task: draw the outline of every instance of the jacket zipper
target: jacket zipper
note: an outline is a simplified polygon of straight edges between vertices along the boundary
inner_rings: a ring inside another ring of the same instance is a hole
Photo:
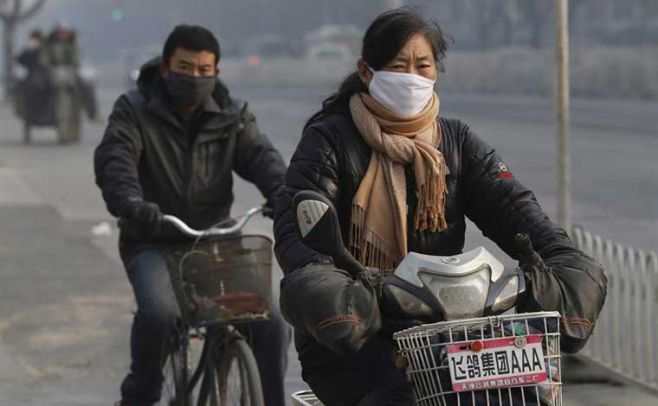
[[[194,175],[194,153],[196,140],[191,139],[191,130],[188,124],[186,131],[187,148],[184,154],[184,190],[182,196],[182,205],[181,210],[184,216],[187,221],[192,221],[190,211],[192,190],[191,192],[192,178]]]

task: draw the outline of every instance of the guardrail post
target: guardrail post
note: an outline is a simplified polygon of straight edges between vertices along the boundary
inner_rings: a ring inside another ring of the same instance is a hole
[[[655,251],[647,252],[638,250],[605,240],[577,227],[572,230],[573,240],[576,246],[599,262],[604,268],[608,277],[608,296],[596,326],[594,334],[583,352],[584,356],[609,369],[624,379],[638,384],[658,393],[658,256]]]

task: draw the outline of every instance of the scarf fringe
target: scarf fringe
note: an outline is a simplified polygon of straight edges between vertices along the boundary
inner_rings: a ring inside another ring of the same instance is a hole
[[[447,189],[445,183],[440,180],[445,176],[443,168],[445,167],[442,163],[437,170],[432,169],[428,170],[427,179],[426,183],[418,186],[416,193],[417,197],[417,204],[416,211],[414,215],[414,226],[415,230],[422,231],[428,230],[432,232],[441,231],[447,229],[447,223],[445,219],[445,198],[447,194]]]
[[[402,258],[393,258],[390,254],[395,252],[387,242],[365,227],[365,221],[366,209],[354,204],[352,207],[352,217],[351,217],[349,249],[352,254],[356,258],[365,266],[378,268],[386,275],[392,274]]]

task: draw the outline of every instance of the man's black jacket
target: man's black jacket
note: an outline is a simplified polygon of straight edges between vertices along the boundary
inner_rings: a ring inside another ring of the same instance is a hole
[[[448,191],[445,207],[447,229],[440,232],[415,232],[412,222],[413,215],[409,215],[408,247],[410,251],[433,255],[453,255],[461,252],[464,246],[465,216],[473,221],[487,237],[491,239],[513,258],[520,259],[514,238],[517,233],[526,233],[548,267],[547,272],[530,272],[531,291],[527,302],[521,309],[526,311],[555,310],[562,312],[565,350],[577,350],[584,344],[602,307],[606,293],[606,277],[600,265],[577,249],[564,231],[552,223],[542,210],[532,192],[515,179],[509,169],[496,152],[473,133],[470,128],[460,121],[439,118],[442,135],[439,147],[444,156],[448,169],[446,180]],[[335,113],[318,118],[306,128],[296,151],[291,160],[285,184],[277,200],[275,220],[276,255],[287,278],[294,278],[294,271],[311,263],[327,261],[327,257],[305,246],[297,234],[291,200],[298,190],[312,190],[327,196],[337,208],[344,238],[347,242],[352,201],[358,187],[368,167],[371,150],[360,135],[348,113]],[[409,213],[414,213],[416,204],[414,179],[407,170]]]
[[[231,98],[222,83],[218,81],[214,92],[191,121],[185,122],[172,110],[156,60],[142,67],[137,89],[125,93],[116,101],[103,138],[96,150],[94,159],[96,180],[110,213],[117,217],[126,217],[128,208],[136,199],[157,203],[163,213],[178,216],[192,227],[204,229],[228,217],[233,199],[233,171],[243,178],[255,184],[267,199],[271,200],[283,182],[286,169],[284,162],[267,137],[259,132],[254,116],[248,111],[246,105]],[[159,228],[148,234],[134,223],[122,221],[120,241],[124,260],[142,248],[174,240],[180,235],[171,230]]]

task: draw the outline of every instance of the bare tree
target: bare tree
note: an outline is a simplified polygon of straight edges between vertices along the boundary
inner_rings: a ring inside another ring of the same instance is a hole
[[[35,0],[27,7],[24,0],[0,0],[0,20],[3,26],[3,42],[4,68],[4,86],[5,94],[8,95],[10,87],[13,81],[14,51],[15,35],[16,29],[20,23],[32,17],[44,4],[46,0]]]

